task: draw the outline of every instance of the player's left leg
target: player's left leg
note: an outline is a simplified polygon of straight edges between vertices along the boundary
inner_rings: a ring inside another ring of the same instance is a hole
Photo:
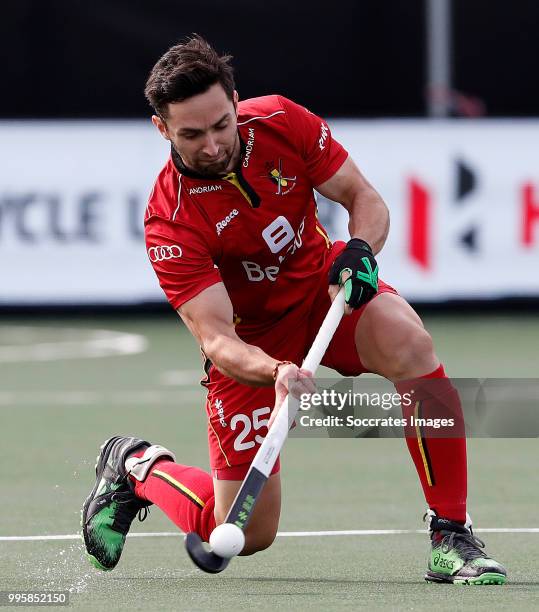
[[[454,418],[455,426],[447,437],[427,437],[421,428],[411,427],[406,430],[406,441],[416,467],[430,511],[429,527],[431,532],[432,552],[426,580],[438,582],[461,582],[469,584],[500,584],[505,582],[506,570],[498,563],[484,555],[482,542],[473,536],[466,515],[467,478],[466,444],[461,404],[457,390],[453,387],[435,353],[432,340],[418,316],[403,298],[391,292],[385,292],[375,297],[364,309],[355,326],[355,345],[361,362],[366,370],[379,374],[392,381],[401,395],[413,392],[413,401],[407,406],[402,402],[403,415],[409,423],[411,418]]]

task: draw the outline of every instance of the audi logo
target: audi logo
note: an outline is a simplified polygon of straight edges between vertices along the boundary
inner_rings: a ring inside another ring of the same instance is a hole
[[[151,247],[148,251],[148,255],[151,262],[158,262],[182,257],[182,248],[178,245],[172,245],[168,246],[159,246]]]

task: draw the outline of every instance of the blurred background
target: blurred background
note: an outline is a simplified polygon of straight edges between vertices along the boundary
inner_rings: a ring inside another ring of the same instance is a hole
[[[415,304],[514,299],[521,301],[539,298],[539,276],[536,272],[539,250],[539,80],[534,77],[539,50],[539,7],[534,0],[473,0],[336,0],[329,11],[320,3],[275,1],[270,4],[237,0],[225,3],[214,0],[186,3],[169,0],[141,1],[20,0],[3,7],[0,42],[3,72],[0,106],[0,306],[9,307],[115,305],[163,305],[163,296],[144,253],[142,223],[146,199],[169,150],[149,123],[150,111],[142,92],[150,68],[165,50],[193,31],[207,37],[220,52],[232,53],[241,98],[280,92],[328,119],[334,132],[385,199],[391,211],[392,231],[381,258],[383,276]],[[345,211],[320,198],[320,216],[333,238],[347,238]]]

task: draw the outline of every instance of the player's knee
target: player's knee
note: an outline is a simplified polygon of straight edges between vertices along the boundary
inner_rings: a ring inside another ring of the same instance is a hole
[[[277,529],[269,529],[262,532],[252,533],[246,533],[246,539],[245,546],[241,554],[243,556],[247,556],[266,549],[270,547],[276,538]]]
[[[270,547],[274,541],[276,537],[278,529],[278,517],[270,517],[266,516],[267,521],[261,522],[257,516],[251,521],[245,533],[245,544],[240,556],[247,556],[266,549]],[[215,512],[217,526],[224,521],[226,517],[226,512]]]
[[[424,328],[414,325],[404,334],[400,337],[395,339],[390,356],[388,356],[387,365],[389,371],[385,374],[388,378],[395,379],[402,379],[410,377],[420,376],[429,372],[436,367],[437,360],[434,351],[433,341],[430,335]]]

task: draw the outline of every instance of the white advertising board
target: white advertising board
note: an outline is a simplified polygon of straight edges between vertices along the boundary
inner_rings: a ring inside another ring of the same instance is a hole
[[[157,175],[170,151],[149,122],[36,122],[0,124],[0,147],[2,162],[0,189],[0,304],[135,303],[163,298],[145,251],[143,239],[143,218],[147,199]]]
[[[334,136],[347,148],[359,167],[384,198],[391,211],[390,237],[379,257],[381,276],[410,300],[432,301],[523,296],[539,297],[539,121],[368,121],[330,120]],[[168,155],[167,146],[148,121],[91,121],[82,122],[0,122],[0,305],[131,304],[165,299],[145,254],[142,231],[143,212],[154,180]],[[321,217],[333,238],[347,239],[347,213],[338,205],[320,201]]]

